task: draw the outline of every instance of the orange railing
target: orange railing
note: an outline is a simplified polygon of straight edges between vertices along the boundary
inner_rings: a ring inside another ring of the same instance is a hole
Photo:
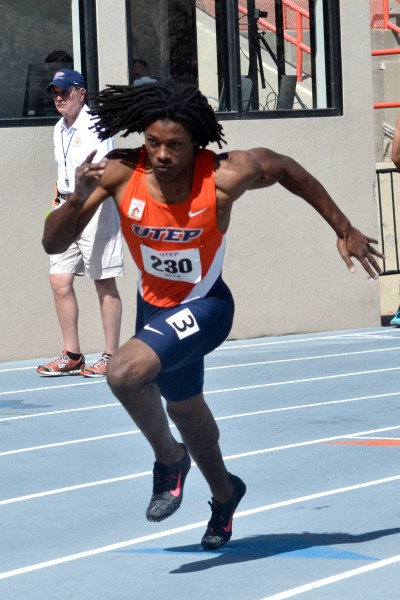
[[[294,3],[290,0],[281,0],[285,9],[283,13],[284,40],[296,46],[296,74],[298,82],[303,80],[303,53],[311,54],[310,46],[304,43],[303,38],[303,31],[309,29],[309,22],[310,14],[305,8],[299,5],[304,3],[303,0],[298,0],[299,4]],[[372,29],[385,29],[400,33],[400,27],[392,22],[389,7],[389,0],[370,0],[371,18],[370,25]],[[372,50],[372,56],[380,56],[400,54],[400,48],[388,48]],[[261,17],[258,21],[259,26],[276,34],[276,25]],[[374,103],[374,108],[385,108],[400,107],[400,101],[392,102],[378,102]],[[207,0],[197,1],[197,6],[214,16],[208,5],[215,5]],[[274,3],[270,0],[262,0],[257,3],[260,7],[265,4],[265,8],[269,8],[274,14]],[[247,9],[239,4],[238,9],[240,14],[247,15],[248,13]],[[296,33],[296,37],[288,33],[288,29],[293,30],[295,27]],[[396,0],[400,5],[400,0]]]
[[[375,28],[392,30],[397,33],[400,33],[400,27],[393,23],[390,19],[391,18],[389,6],[389,0],[370,0],[371,12],[371,29]],[[385,49],[380,49],[372,50],[372,56],[382,56],[400,54],[400,48],[387,48]],[[374,103],[374,108],[378,109],[383,108],[391,108],[400,107],[400,101],[395,101],[393,102],[378,102]],[[396,1],[400,4],[400,0]]]
[[[310,46],[304,43],[303,38],[303,29],[309,29],[308,24],[305,24],[304,19],[309,20],[310,16],[308,11],[289,0],[283,0],[283,6],[285,7],[284,16],[284,39],[290,43],[296,46],[296,74],[298,82],[303,80],[303,52],[311,54]],[[293,11],[295,19],[296,38],[286,32],[289,18],[288,15],[288,11]],[[261,17],[258,21],[258,25],[276,34],[276,26]],[[240,14],[247,15],[248,13],[247,9],[239,4],[238,9]]]
[[[390,21],[391,15],[390,16],[389,0],[370,0],[371,18],[371,29],[390,29],[396,32],[396,33],[400,33],[400,27],[396,25]],[[393,0],[396,1],[400,4],[400,0]]]

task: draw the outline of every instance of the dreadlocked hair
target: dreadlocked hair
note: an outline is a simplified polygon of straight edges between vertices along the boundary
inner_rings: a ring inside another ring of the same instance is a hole
[[[99,138],[103,140],[122,132],[122,136],[126,137],[131,133],[141,133],[154,121],[167,119],[180,123],[185,126],[200,147],[205,148],[210,142],[216,142],[220,149],[225,142],[222,125],[217,122],[214,111],[205,97],[195,86],[187,84],[179,84],[170,80],[159,80],[158,82],[134,86],[110,85],[100,92],[91,94],[94,104],[89,113],[96,117],[94,126]]]

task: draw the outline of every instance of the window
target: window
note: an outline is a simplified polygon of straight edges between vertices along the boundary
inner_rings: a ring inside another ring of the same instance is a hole
[[[341,91],[339,3],[325,0],[179,0],[128,0],[128,26],[131,61],[139,59],[147,64],[147,75],[154,78],[165,77],[195,83],[206,96],[221,118],[261,118],[277,116],[296,116],[310,114],[340,114],[342,109]],[[131,80],[137,77],[132,61]]]
[[[94,0],[36,0],[32,3],[21,0],[2,0],[2,17],[0,21],[0,59],[2,67],[0,74],[0,126],[33,125],[48,121],[48,117],[58,117],[52,98],[46,91],[46,87],[56,71],[63,67],[77,69],[85,75],[88,87],[97,83],[96,61],[92,62],[89,73],[86,67],[95,47],[94,10]],[[85,22],[87,31],[81,31],[80,22]],[[81,48],[86,49],[81,54]]]
[[[131,82],[137,78],[137,64],[144,63],[146,70],[145,76],[160,78],[169,77],[178,80],[197,84],[198,80],[197,62],[196,27],[196,6],[194,0],[154,0],[150,2],[146,0],[135,0],[130,2],[130,8],[128,18],[131,32],[130,39],[130,53],[131,57],[130,74]]]

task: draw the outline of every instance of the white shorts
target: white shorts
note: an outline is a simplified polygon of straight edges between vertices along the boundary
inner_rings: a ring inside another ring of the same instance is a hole
[[[86,275],[93,280],[113,278],[124,275],[122,238],[119,215],[113,200],[109,197],[99,208],[83,231],[79,239],[75,242],[64,252],[50,256],[50,274],[61,274],[72,273],[76,275]]]
[[[60,274],[71,273],[81,276],[85,275],[94,280],[124,276],[122,237],[120,231],[117,236],[106,239],[80,239],[74,243],[64,252],[50,256],[50,274]]]

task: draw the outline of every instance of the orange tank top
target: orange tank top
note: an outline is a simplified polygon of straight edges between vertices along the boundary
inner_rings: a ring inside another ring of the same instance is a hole
[[[159,307],[171,307],[206,295],[221,274],[225,245],[225,236],[219,230],[217,225],[216,194],[214,178],[214,153],[208,150],[200,150],[196,155],[196,162],[191,195],[184,203],[174,205],[156,201],[149,193],[147,189],[145,167],[145,150],[143,146],[139,165],[134,171],[123,195],[120,208],[122,232],[139,271],[138,289],[144,300]]]

